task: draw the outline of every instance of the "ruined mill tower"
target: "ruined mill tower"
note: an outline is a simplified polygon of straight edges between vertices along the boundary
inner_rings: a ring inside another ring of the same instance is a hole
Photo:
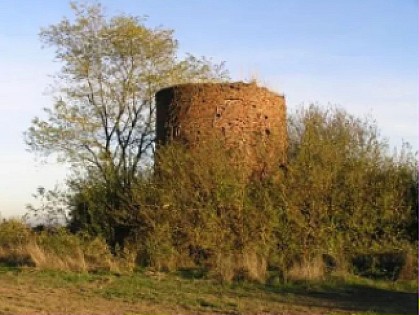
[[[157,116],[156,121],[156,137],[158,145],[164,145],[173,141],[179,141],[193,148],[209,142],[209,140],[219,139],[223,140],[224,147],[236,150],[241,159],[240,163],[244,163],[251,173],[265,171],[286,163],[287,136],[286,123],[286,109],[284,96],[278,95],[253,83],[239,83],[215,83],[185,84],[177,85],[160,90],[156,95]]]

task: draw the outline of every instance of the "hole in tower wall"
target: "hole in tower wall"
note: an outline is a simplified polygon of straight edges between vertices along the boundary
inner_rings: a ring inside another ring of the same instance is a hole
[[[265,129],[265,133],[268,137],[271,133],[272,132],[268,129]]]
[[[173,137],[178,137],[180,134],[180,127],[174,127],[173,130]]]

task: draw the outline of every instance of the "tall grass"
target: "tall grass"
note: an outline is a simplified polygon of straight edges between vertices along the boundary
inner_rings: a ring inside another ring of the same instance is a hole
[[[14,266],[21,267],[26,266],[40,269],[85,272],[104,272],[127,273],[132,272],[141,260],[135,247],[126,246],[124,250],[112,253],[104,240],[98,237],[87,237],[81,234],[71,234],[64,227],[48,231],[36,232],[20,221],[15,219],[0,222],[0,265]],[[347,278],[352,273],[351,269],[344,270],[339,266],[333,266],[320,255],[316,256],[309,260],[297,259],[281,270],[269,266],[268,257],[260,253],[254,248],[244,248],[240,250],[224,250],[214,251],[205,261],[200,263],[194,262],[189,253],[181,253],[173,246],[167,245],[166,250],[160,245],[156,245],[161,249],[153,255],[153,260],[148,264],[152,269],[160,271],[174,271],[187,268],[191,270],[201,267],[207,277],[226,282],[246,280],[261,283],[272,280],[273,272],[278,274],[277,279],[282,276],[284,281],[321,281],[327,278],[331,268],[335,268],[334,275]],[[361,271],[377,273],[387,271],[383,268],[391,266],[396,272],[392,279],[411,280],[418,272],[418,256],[412,247],[399,252],[399,266],[395,265],[393,253],[389,254],[383,262],[376,260],[378,254],[366,254],[355,257],[359,264],[348,267],[357,268]],[[361,258],[364,265],[360,264]]]
[[[12,219],[10,220],[4,220],[0,225],[0,263],[10,266],[28,266],[45,269],[87,272],[108,271],[117,272],[132,271],[135,265],[134,263],[135,257],[126,250],[114,256],[110,251],[105,241],[99,238],[90,238],[79,235],[69,233],[65,228],[58,228],[47,231],[37,232],[32,231],[29,227],[19,220]]]

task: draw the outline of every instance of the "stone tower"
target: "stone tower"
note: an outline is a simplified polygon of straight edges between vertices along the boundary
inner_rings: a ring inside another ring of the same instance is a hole
[[[245,163],[250,172],[265,171],[286,163],[287,135],[285,98],[253,83],[248,84],[240,82],[236,83],[213,83],[185,84],[177,85],[160,90],[156,95],[157,116],[156,121],[156,135],[157,145],[164,145],[172,141],[179,141],[193,148],[199,145],[204,145],[208,140],[220,139],[226,144],[226,148],[237,150],[241,158],[241,163]]]

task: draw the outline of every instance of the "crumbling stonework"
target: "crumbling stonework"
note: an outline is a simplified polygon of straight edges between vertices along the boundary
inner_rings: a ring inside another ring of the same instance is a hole
[[[243,161],[252,170],[261,170],[284,164],[287,145],[286,110],[284,97],[274,93],[253,83],[249,84],[241,83],[219,83],[185,84],[174,86],[160,90],[156,95],[157,116],[156,125],[156,136],[158,145],[163,145],[172,141],[180,141],[191,147],[205,144],[208,140],[217,139],[222,139],[228,148],[238,150],[243,157]]]

